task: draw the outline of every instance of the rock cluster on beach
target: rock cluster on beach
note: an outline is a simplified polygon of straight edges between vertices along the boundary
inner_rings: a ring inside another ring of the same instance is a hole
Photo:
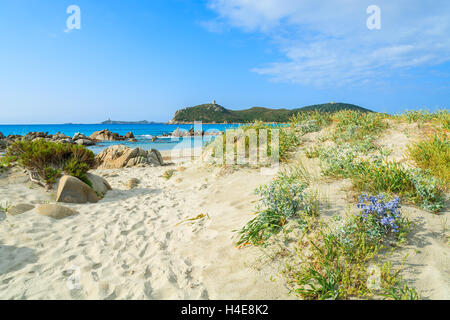
[[[18,135],[9,135],[6,137],[0,133],[0,149],[6,149],[8,146],[17,141],[34,141],[40,139],[52,142],[66,143],[83,145],[88,146],[94,145],[96,141],[80,133],[76,133],[73,137],[68,136],[62,133],[50,134],[47,132],[30,132],[24,136]]]
[[[194,131],[193,127],[191,125],[191,128],[187,131],[181,130],[178,128],[175,130],[169,135],[166,136],[177,137],[182,137],[201,136],[213,136],[220,135],[223,133],[220,131],[208,131],[208,132],[201,130]]]
[[[90,139],[94,140],[107,141],[123,141],[127,140],[131,142],[135,142],[137,141],[135,138],[134,134],[131,132],[126,133],[124,136],[121,136],[117,133],[112,132],[107,129],[102,130],[94,132],[95,133],[91,134]]]
[[[54,142],[76,144],[86,146],[90,146],[94,145],[98,142],[103,141],[122,141],[137,142],[136,138],[132,132],[129,132],[123,136],[105,129],[100,131],[95,132],[89,137],[81,133],[75,133],[73,137],[71,137],[59,132],[55,134],[50,134],[47,132],[30,132],[24,136],[18,135],[8,135],[6,138],[0,131],[0,150],[3,150],[13,143],[17,141],[33,141],[39,139],[43,139],[47,141]]]
[[[164,164],[162,157],[159,151],[155,149],[148,150],[148,151],[141,148],[130,148],[123,145],[115,145],[105,149],[100,153],[96,156],[96,160],[98,168],[103,169],[108,169],[129,167],[138,166],[143,166],[147,165],[152,166],[160,166]]]
[[[120,141],[137,142],[137,140],[132,132],[129,132],[122,136],[105,128],[104,130],[94,132],[89,137],[81,133],[75,133],[73,137],[70,137],[62,133],[50,134],[47,132],[30,132],[24,136],[18,135],[10,135],[6,137],[0,132],[0,150],[3,150],[13,143],[20,140],[31,141],[38,139],[43,139],[47,141],[64,143],[77,144],[85,146],[91,146],[102,141]],[[171,133],[164,133],[162,137],[181,137],[204,136],[214,136],[224,134],[220,131],[208,131],[208,132],[201,130],[194,131],[193,126],[188,130],[181,130],[178,128]],[[155,141],[158,137],[154,136],[151,141]]]

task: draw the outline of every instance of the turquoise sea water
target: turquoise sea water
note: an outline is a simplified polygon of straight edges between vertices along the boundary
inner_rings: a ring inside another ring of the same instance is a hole
[[[72,137],[75,133],[80,132],[88,136],[94,132],[106,129],[123,135],[131,131],[135,136],[138,141],[134,143],[121,141],[117,142],[103,142],[88,148],[97,153],[106,147],[117,144],[124,144],[131,147],[140,147],[148,150],[153,148],[160,150],[168,150],[176,148],[185,148],[191,145],[198,145],[199,141],[203,144],[215,138],[211,136],[197,137],[193,138],[189,137],[185,138],[160,138],[153,143],[151,139],[155,136],[160,136],[166,133],[170,133],[179,128],[182,130],[189,130],[191,125],[153,124],[54,124],[35,124],[31,125],[0,125],[0,131],[6,136],[11,134],[24,135],[30,132],[46,132],[53,134],[59,132]],[[205,131],[222,131],[229,128],[235,128],[239,126],[235,124],[204,124],[201,128]]]

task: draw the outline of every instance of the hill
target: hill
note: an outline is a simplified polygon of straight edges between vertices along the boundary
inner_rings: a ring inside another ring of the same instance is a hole
[[[352,104],[338,103],[325,103],[327,104],[322,104],[307,106],[302,108],[290,109],[273,109],[261,107],[255,107],[244,110],[229,110],[218,104],[204,104],[179,110],[175,114],[174,118],[169,122],[174,123],[191,123],[195,121],[201,121],[205,123],[243,123],[252,122],[256,120],[260,120],[266,122],[288,122],[290,117],[300,112],[307,111],[336,112],[342,110],[356,110],[364,112],[374,112],[372,111]]]

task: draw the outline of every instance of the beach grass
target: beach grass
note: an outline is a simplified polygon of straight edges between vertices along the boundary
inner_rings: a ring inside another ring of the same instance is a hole
[[[415,162],[418,167],[425,170],[429,170],[434,175],[444,181],[447,186],[450,182],[450,142],[448,138],[448,134],[442,133],[440,134],[436,134],[429,138],[412,144],[408,146],[407,153],[408,157]]]

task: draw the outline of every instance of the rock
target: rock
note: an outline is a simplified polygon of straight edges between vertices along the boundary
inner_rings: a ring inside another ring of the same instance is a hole
[[[218,136],[223,134],[223,132],[222,131],[218,131],[213,130],[204,132],[203,131],[203,135],[206,136]]]
[[[0,142],[0,150],[6,149],[8,145],[7,141],[6,141],[3,139],[1,139]]]
[[[75,203],[86,203],[88,202],[95,203],[99,201],[98,197],[94,190],[88,185],[79,179],[71,176],[65,175],[60,180],[58,185],[56,201],[58,202]]]
[[[0,139],[5,139],[5,137],[1,131],[0,134]]]
[[[86,173],[86,176],[88,180],[92,183],[92,187],[93,189],[97,194],[98,195],[103,196],[110,190],[112,190],[112,188],[108,182],[107,180],[102,177],[90,173]]]
[[[131,142],[137,142],[137,139],[133,138],[132,138],[127,141]]]
[[[10,208],[9,208],[7,213],[10,215],[18,215],[34,209],[35,206],[30,204],[18,204],[14,206],[13,206]]]
[[[64,134],[58,132],[58,133],[55,134],[51,136],[51,137],[53,141],[63,140],[72,141],[72,138],[68,136],[67,136]]]
[[[43,204],[45,205],[40,205],[37,209],[40,214],[46,216],[56,219],[61,219],[77,214],[77,212],[72,209],[60,205],[52,204]]]
[[[135,139],[135,137],[133,133],[131,132],[129,132],[125,134],[123,138],[126,139]]]
[[[89,138],[83,134],[78,132],[77,134],[76,132],[72,138],[73,142],[74,141],[81,139],[85,139],[89,140]]]
[[[69,138],[58,140],[56,141],[58,142],[70,144],[74,143],[73,142],[73,141],[69,136]]]
[[[76,144],[86,146],[91,146],[96,144],[92,141],[87,139],[79,139],[75,141]]]
[[[136,166],[141,164],[146,165],[159,166],[163,165],[163,160],[159,151],[154,149],[147,151],[141,148],[136,148],[132,149],[123,145],[115,145],[117,146],[112,146],[105,149],[100,153],[96,156],[96,160],[98,168],[105,169],[110,169],[128,167]]]
[[[90,137],[93,140],[112,141],[122,141],[126,139],[117,133],[112,132],[107,129],[103,129],[105,130],[98,131],[93,133]]]
[[[171,135],[173,136],[171,137],[182,137],[186,135],[187,134],[183,131],[181,131],[178,127],[177,129],[173,131]]]
[[[130,190],[136,187],[140,182],[138,179],[134,178],[133,178],[129,180],[127,184],[127,186]]]
[[[155,149],[151,149],[148,153],[150,161],[152,164],[158,166],[162,166],[164,163],[164,161],[162,157],[160,152],[159,151]]]

